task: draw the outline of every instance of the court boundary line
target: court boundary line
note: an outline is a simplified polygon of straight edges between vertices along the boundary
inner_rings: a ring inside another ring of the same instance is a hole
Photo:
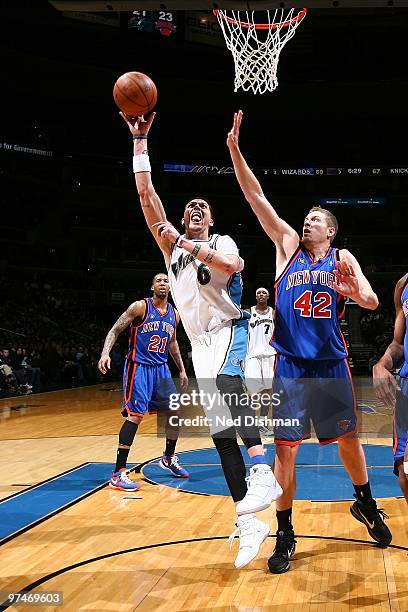
[[[85,462],[78,465],[65,471],[60,473],[55,476],[50,477],[40,482],[33,485],[28,486],[24,491],[18,491],[4,498],[0,499],[0,506],[4,502],[19,495],[35,488],[62,476],[63,476],[82,467],[89,464],[91,462]],[[15,486],[14,484],[10,486]]]
[[[228,540],[230,536],[210,536],[212,537],[195,538],[163,542],[136,547],[129,549],[125,549],[84,560],[59,569],[36,580],[18,591],[20,595],[31,591],[52,579],[63,574],[89,564],[125,554],[180,544],[189,544],[199,542],[218,540]],[[346,538],[330,536],[308,535],[299,535],[295,534],[296,538],[324,540],[346,542],[350,542],[372,546],[381,550],[392,549],[404,551],[408,551],[408,547],[390,544],[385,548],[380,547],[375,541],[370,541],[351,538]],[[5,610],[14,604],[10,602],[0,602],[0,609]],[[267,538],[276,538],[276,535],[270,534]]]
[[[76,504],[97,492],[108,486],[109,480],[87,492],[75,499],[45,515],[22,528],[12,533],[0,540],[0,547],[30,530]],[[105,463],[103,462],[85,462],[85,463],[63,473],[56,477],[53,477],[30,488],[35,488],[66,474],[67,473],[75,471],[80,468],[95,463]],[[130,472],[135,471],[139,464],[137,464],[128,470]],[[12,495],[11,497],[15,497],[26,492],[25,490]],[[0,500],[0,504],[6,500],[7,499]],[[2,609],[2,604],[0,604],[0,609]]]

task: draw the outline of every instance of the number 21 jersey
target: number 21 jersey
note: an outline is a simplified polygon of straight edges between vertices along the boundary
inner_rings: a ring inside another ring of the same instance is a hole
[[[161,314],[154,305],[152,298],[145,298],[146,306],[145,317],[141,323],[137,325],[132,322],[130,329],[129,346],[126,358],[135,362],[149,365],[158,366],[167,363],[169,344],[173,336],[176,325],[175,312],[172,305],[168,302],[166,313]]]
[[[301,244],[275,283],[275,329],[271,343],[278,353],[290,357],[312,360],[344,359],[348,354],[340,326],[340,320],[344,314],[344,298],[333,289],[334,273],[338,257],[338,250],[330,247],[323,258],[314,263],[306,249]]]

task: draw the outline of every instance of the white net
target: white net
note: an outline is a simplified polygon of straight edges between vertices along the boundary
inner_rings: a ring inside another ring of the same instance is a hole
[[[234,92],[240,88],[246,91],[252,90],[254,94],[262,94],[268,91],[272,92],[278,85],[277,70],[280,53],[285,44],[294,36],[297,27],[306,14],[306,10],[292,9],[278,9],[265,11],[267,18],[261,26],[254,21],[255,15],[254,11],[227,11],[221,10],[215,11],[226,41],[227,46],[233,55],[235,70]]]

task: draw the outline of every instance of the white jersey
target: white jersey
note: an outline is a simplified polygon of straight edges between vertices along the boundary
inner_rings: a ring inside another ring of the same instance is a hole
[[[205,265],[204,274],[210,272],[210,280],[206,285],[199,282],[200,272],[204,267],[202,263],[181,247],[175,245],[171,254],[168,272],[171,294],[190,342],[194,344],[201,341],[209,333],[215,333],[230,320],[243,318],[243,313],[240,307],[242,288],[241,272],[244,266],[244,261],[240,257],[240,270],[229,277],[213,268],[209,270]],[[240,255],[236,243],[227,235],[222,236],[215,234],[207,240],[192,240],[197,243],[207,243],[212,248],[226,255]]]
[[[247,358],[269,356],[276,354],[276,351],[270,344],[274,329],[273,310],[271,306],[262,314],[257,311],[256,306],[252,306],[250,311],[251,313],[251,318],[249,319],[248,334],[248,347]]]

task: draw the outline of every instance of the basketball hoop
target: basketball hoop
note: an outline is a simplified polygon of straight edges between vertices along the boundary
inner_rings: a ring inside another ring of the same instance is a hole
[[[228,48],[233,55],[235,70],[234,92],[241,88],[245,91],[252,90],[254,94],[262,94],[268,91],[274,91],[278,85],[277,70],[280,53],[285,44],[293,37],[298,26],[304,18],[307,12],[306,7],[294,14],[297,9],[285,9],[267,10],[267,23],[255,23],[254,11],[231,11],[229,16],[225,10],[218,9],[213,11],[217,18],[223,33]],[[259,35],[260,31],[266,35]]]

